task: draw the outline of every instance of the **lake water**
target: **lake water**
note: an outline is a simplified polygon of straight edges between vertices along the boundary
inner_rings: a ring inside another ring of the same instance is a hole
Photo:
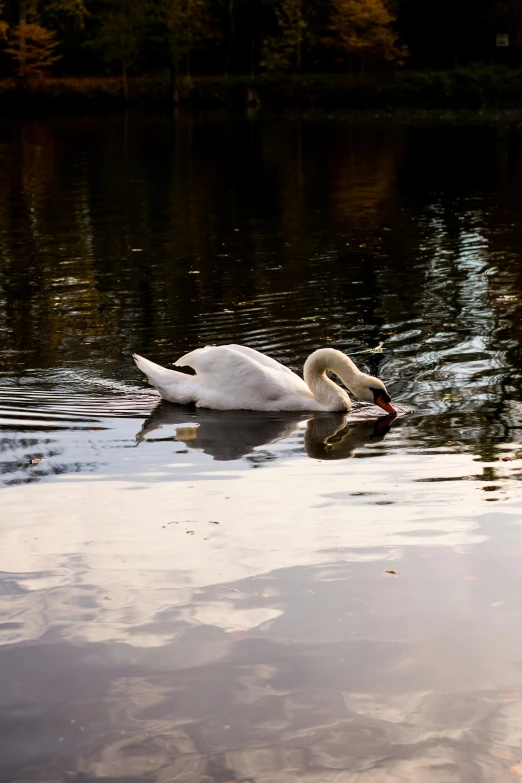
[[[0,780],[4,783],[82,781],[182,783],[496,783],[522,776],[522,513],[521,378],[522,126],[514,119],[243,114],[215,113],[194,116],[149,114],[31,119],[0,123]],[[405,415],[395,419],[352,416],[197,411],[160,402],[130,359],[134,350],[164,365],[196,346],[228,342],[248,344],[300,371],[307,355],[319,346],[334,346],[383,379]]]

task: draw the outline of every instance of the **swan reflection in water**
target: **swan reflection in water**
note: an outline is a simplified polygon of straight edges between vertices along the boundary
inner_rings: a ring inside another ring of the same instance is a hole
[[[181,406],[162,401],[144,423],[136,437],[138,445],[143,442],[177,442],[212,456],[216,461],[237,460],[253,452],[256,448],[269,445],[291,437],[305,421],[304,449],[309,457],[325,460],[336,460],[352,457],[358,448],[379,443],[384,439],[396,417],[390,416],[375,418],[375,406],[368,406],[368,412],[362,407],[358,412],[362,419],[349,418],[348,413],[315,413],[306,415],[301,412],[286,413],[278,412],[271,413],[254,411],[219,411]],[[151,433],[164,427],[178,425],[174,435],[153,438],[149,437]]]

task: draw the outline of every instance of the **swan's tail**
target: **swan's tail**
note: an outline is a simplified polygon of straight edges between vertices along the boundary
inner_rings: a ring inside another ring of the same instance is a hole
[[[147,359],[136,354],[133,354],[133,358],[137,366],[147,377],[151,385],[155,387],[163,398],[168,401],[182,404],[186,404],[196,401],[197,393],[195,378],[196,377],[165,368]]]
[[[137,366],[148,378],[153,386],[157,382],[165,381],[170,373],[172,376],[175,372],[159,365],[147,359],[136,354],[132,354],[133,358]]]

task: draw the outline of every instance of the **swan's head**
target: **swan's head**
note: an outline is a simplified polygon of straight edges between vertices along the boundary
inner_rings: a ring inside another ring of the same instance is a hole
[[[377,405],[390,414],[396,414],[396,410],[391,404],[391,398],[387,391],[383,382],[377,378],[361,372],[355,383],[351,383],[351,390],[358,399]]]

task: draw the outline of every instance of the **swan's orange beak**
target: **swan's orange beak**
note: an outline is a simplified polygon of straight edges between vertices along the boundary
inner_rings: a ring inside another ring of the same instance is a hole
[[[375,404],[376,404],[388,413],[393,415],[397,415],[397,412],[390,402],[385,401],[384,395],[380,394],[375,396]]]

